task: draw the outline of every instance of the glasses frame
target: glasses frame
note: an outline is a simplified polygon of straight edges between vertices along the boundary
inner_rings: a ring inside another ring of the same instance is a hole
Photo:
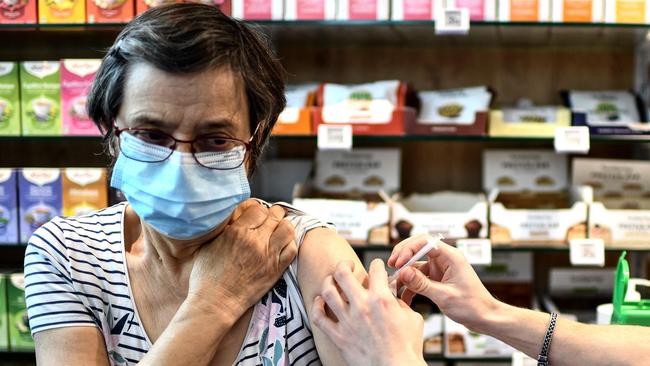
[[[158,133],[167,137],[174,141],[173,147],[166,147],[172,151],[169,155],[163,159],[154,161],[145,161],[128,157],[127,158],[141,162],[152,163],[158,163],[167,160],[176,150],[178,143],[185,143],[190,144],[192,156],[199,165],[206,168],[214,170],[232,170],[241,167],[248,157],[252,147],[251,143],[257,131],[257,128],[251,137],[248,142],[239,139],[227,137],[217,134],[208,134],[200,135],[190,140],[186,140],[178,139],[171,135],[163,131],[157,129],[132,127],[120,128],[114,123],[114,134],[120,141],[120,135],[124,132],[134,131],[153,132]],[[218,137],[222,139],[237,142],[244,145],[245,149],[244,157],[240,163],[236,166],[228,168],[220,168],[207,166],[200,162],[196,156],[196,151],[194,144],[199,140],[206,137],[210,137],[211,136]]]

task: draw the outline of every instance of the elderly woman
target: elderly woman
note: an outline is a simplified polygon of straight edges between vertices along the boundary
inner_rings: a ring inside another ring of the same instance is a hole
[[[248,178],[262,152],[277,117],[285,105],[282,68],[258,32],[206,5],[179,4],[152,9],[128,24],[104,58],[89,97],[89,113],[104,133],[110,153],[116,157],[110,184],[124,193],[128,201],[84,216],[55,219],[39,229],[30,240],[25,256],[26,298],[38,365],[334,365],[342,363],[338,350],[310,324],[313,299],[341,260],[353,260],[360,281],[366,275],[349,245],[324,223],[294,210],[250,200]]]

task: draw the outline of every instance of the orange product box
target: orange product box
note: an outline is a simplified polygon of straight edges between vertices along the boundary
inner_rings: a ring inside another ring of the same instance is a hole
[[[518,22],[542,22],[550,20],[550,0],[503,0],[499,2],[499,20],[507,22],[509,21]]]
[[[605,0],[605,19],[607,23],[645,24],[650,23],[650,7],[647,0]]]
[[[86,0],[87,18],[87,23],[125,23],[130,21],[134,16],[134,0]]]
[[[285,93],[287,102],[284,110],[279,116],[272,133],[276,135],[308,135],[312,134],[312,114],[318,88],[319,84],[305,84],[307,85],[288,86]]]
[[[0,24],[15,24],[24,23],[28,24],[33,23],[37,23],[36,0],[4,0],[0,2]]]
[[[65,168],[63,171],[62,189],[63,193],[63,214],[66,216],[75,216],[82,215],[107,207],[108,203],[108,194],[106,170],[102,168]]]
[[[44,24],[61,24],[86,23],[86,9],[85,11],[86,0],[39,0],[38,4],[39,18],[39,23]]]

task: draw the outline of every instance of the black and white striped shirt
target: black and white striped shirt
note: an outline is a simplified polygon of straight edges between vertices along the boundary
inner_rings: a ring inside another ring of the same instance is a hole
[[[111,365],[134,365],[143,357],[152,345],[144,330],[134,302],[126,264],[122,227],[126,202],[84,216],[63,218],[57,217],[37,230],[29,241],[25,256],[25,295],[32,334],[49,329],[84,326],[96,327],[102,332]],[[296,278],[298,264],[296,259],[275,286],[255,307],[249,328],[235,365],[277,365],[321,365],[317,352]],[[306,233],[313,228],[332,226],[297,211],[290,211],[287,218],[296,228],[296,243],[301,244]]]

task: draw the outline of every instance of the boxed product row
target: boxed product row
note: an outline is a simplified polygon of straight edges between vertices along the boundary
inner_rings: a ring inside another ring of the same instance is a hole
[[[25,300],[24,273],[14,273],[8,274],[0,273],[0,351],[27,352],[34,350],[34,343],[31,334]]]
[[[420,20],[435,20],[442,10],[443,0],[65,0],[59,1],[37,0],[1,0],[0,5],[0,23],[119,23],[126,22],[153,6],[179,2],[198,2],[219,7],[225,13],[241,19],[260,20]],[[536,1],[524,0],[454,0],[453,5],[447,0],[446,7],[467,8],[472,21],[492,21],[557,22],[631,23],[640,24],[648,23],[650,11],[647,0],[540,0]]]
[[[0,168],[0,244],[11,244],[26,243],[36,229],[56,216],[64,216],[81,215],[106,207],[108,203],[107,183],[106,170],[102,168],[26,168],[20,169]]]
[[[98,136],[100,132],[94,123],[89,119],[86,107],[87,95],[95,74],[99,68],[101,61],[93,59],[66,59],[59,61],[28,61],[19,63],[9,62],[0,62],[0,135],[45,135],[49,136],[60,135],[75,135]]]
[[[389,245],[419,233],[441,234],[451,242],[461,239],[490,239],[493,245],[552,246],[567,246],[571,239],[602,238],[608,247],[650,248],[650,162],[621,160],[576,158],[572,160],[572,179],[569,178],[569,158],[551,151],[539,150],[488,150],[484,153],[483,168],[483,192],[412,192],[405,196],[399,195],[401,158],[399,149],[364,149],[345,151],[317,151],[315,175],[310,183],[297,185],[293,193],[293,204],[300,209],[318,216],[335,224],[340,234],[353,244]]]
[[[634,93],[627,91],[579,91],[575,90],[562,92],[566,106],[535,106],[524,99],[519,106],[491,109],[494,94],[489,88],[484,86],[445,90],[415,91],[408,87],[406,83],[395,79],[354,85],[343,85],[330,83],[289,86],[286,93],[287,106],[279,118],[273,133],[288,135],[306,135],[316,133],[320,124],[331,125],[351,124],[355,135],[458,135],[508,137],[518,136],[537,137],[553,137],[556,128],[574,125],[590,127],[592,133],[604,135],[627,134],[648,134],[650,130],[644,105]]]

